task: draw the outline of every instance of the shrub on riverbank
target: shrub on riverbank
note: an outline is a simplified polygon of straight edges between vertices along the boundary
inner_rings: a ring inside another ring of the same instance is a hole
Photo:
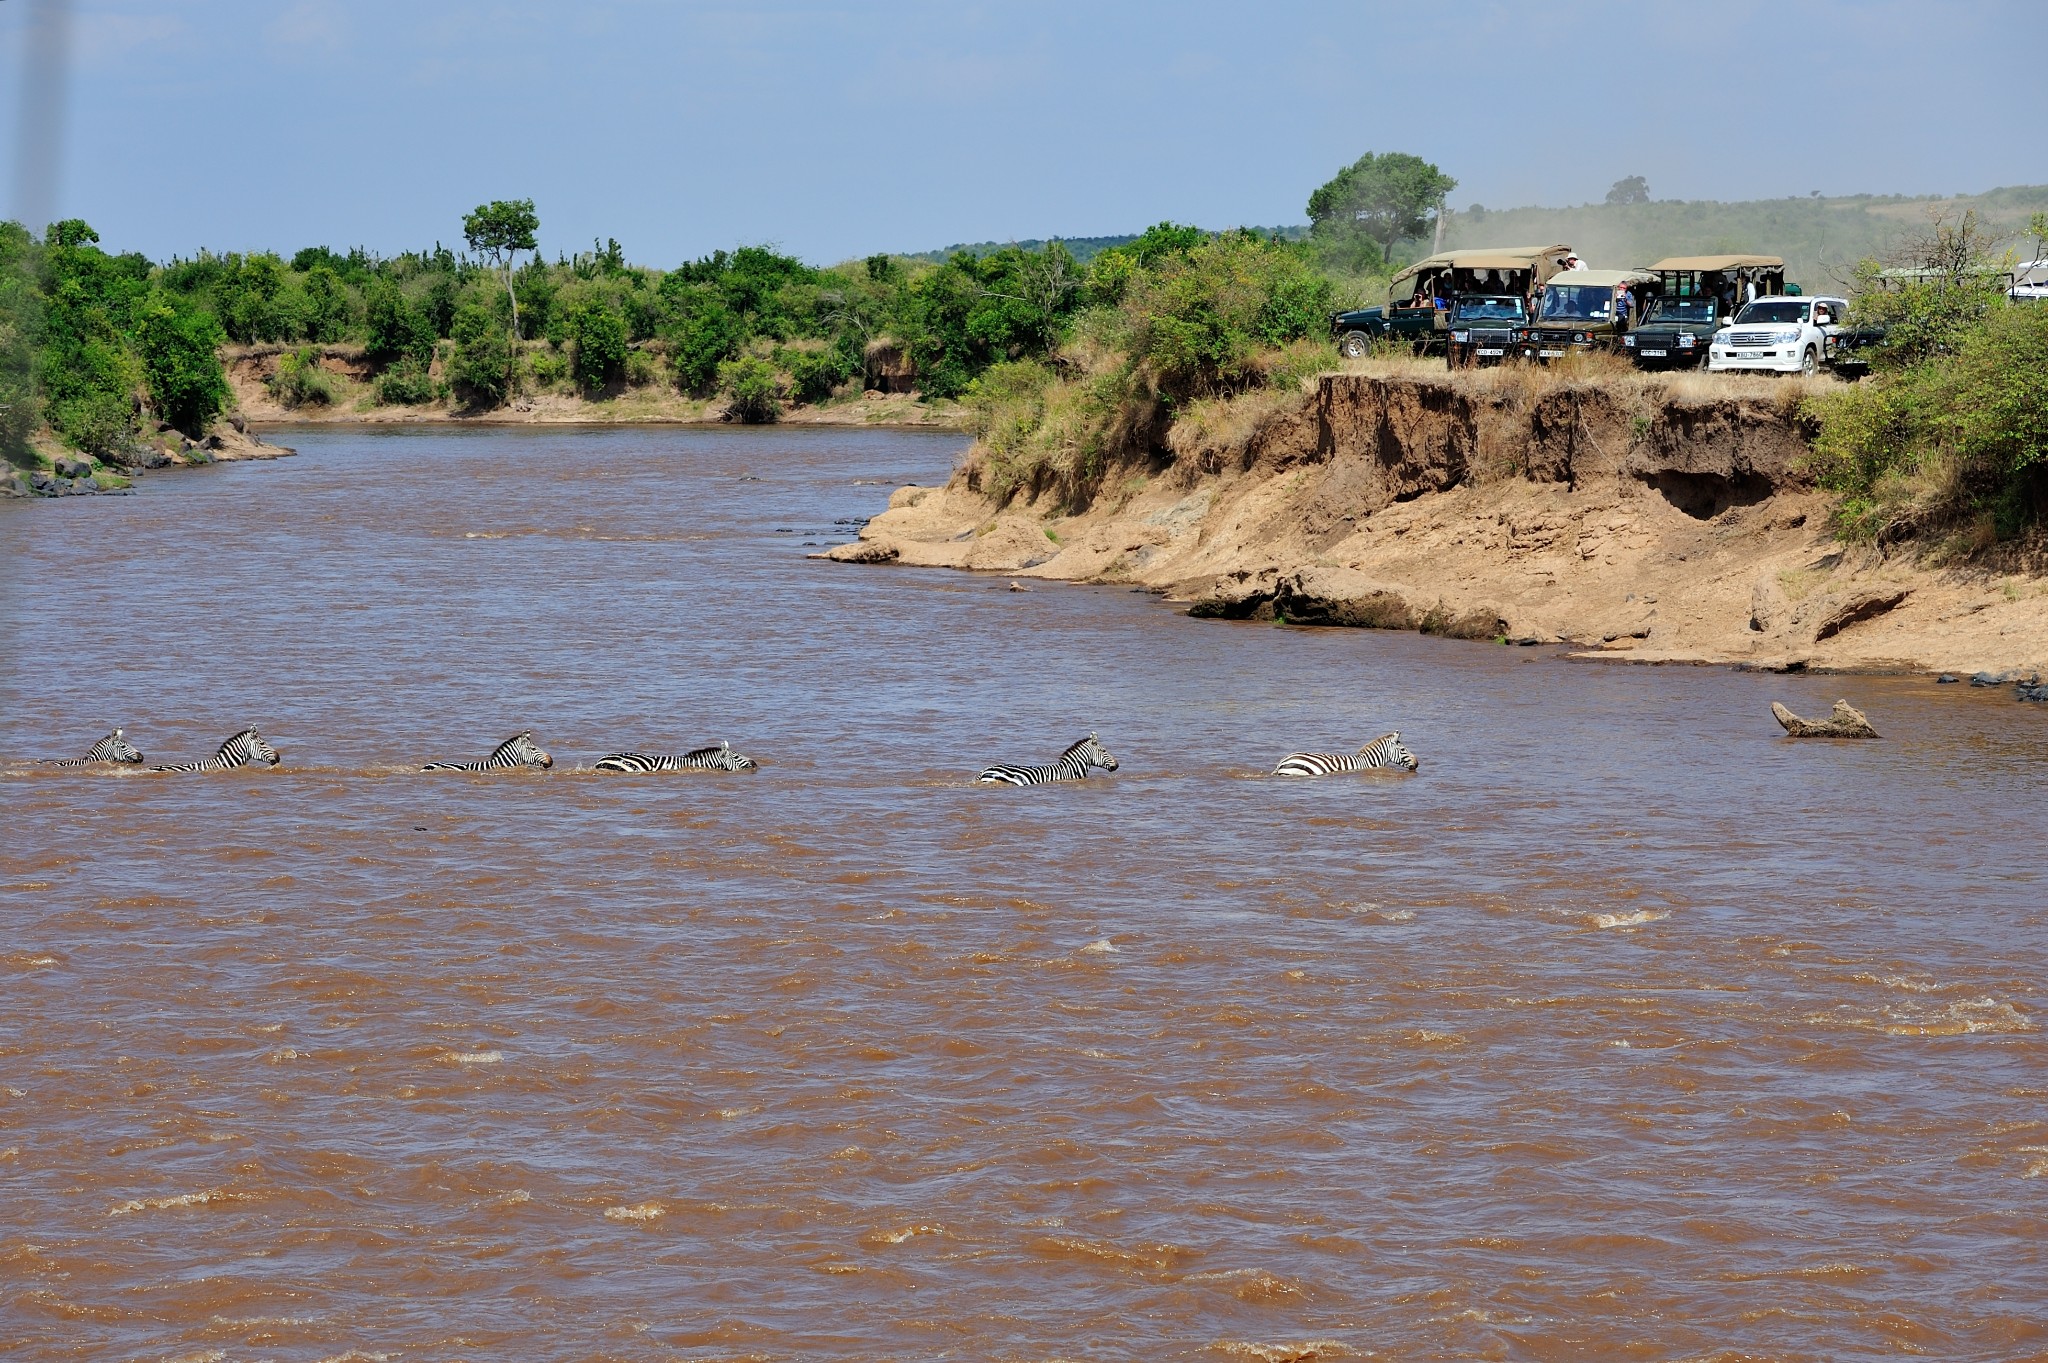
[[[1842,495],[1836,525],[1849,539],[1884,543],[1932,534],[1947,534],[1960,551],[2019,535],[2039,523],[2048,507],[2048,305],[1992,306],[1974,321],[1948,329],[1942,350],[1838,392],[1810,400],[1806,410],[1818,426],[1812,466],[1821,485]]]

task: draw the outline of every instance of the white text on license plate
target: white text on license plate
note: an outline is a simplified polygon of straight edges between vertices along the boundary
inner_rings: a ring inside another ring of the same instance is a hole
[[[1559,358],[1564,356],[1566,352],[1562,350],[1542,349],[1538,351],[1539,358]]]
[[[1504,349],[1496,347],[1497,348],[1479,348],[1476,353],[1480,356],[1485,357],[1499,357],[1504,355]]]
[[[1663,349],[1644,349],[1641,353],[1647,357],[1664,357],[1668,356],[1668,351]]]

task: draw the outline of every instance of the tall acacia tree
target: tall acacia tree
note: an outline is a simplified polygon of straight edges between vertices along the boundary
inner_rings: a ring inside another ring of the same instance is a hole
[[[494,201],[480,206],[464,218],[463,226],[468,246],[502,272],[511,304],[513,339],[519,338],[517,299],[513,284],[513,266],[519,251],[537,251],[538,219],[531,199],[512,201]]]
[[[1408,153],[1367,153],[1313,193],[1307,205],[1314,235],[1339,249],[1345,239],[1363,235],[1377,244],[1384,258],[1401,239],[1417,239],[1427,234],[1447,195],[1459,183],[1434,165]]]

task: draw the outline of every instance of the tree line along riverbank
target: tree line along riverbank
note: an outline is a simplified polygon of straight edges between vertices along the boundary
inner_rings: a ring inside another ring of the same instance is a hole
[[[462,220],[462,246],[384,256],[311,247],[294,255],[207,253],[162,264],[105,249],[89,224],[69,219],[36,235],[0,224],[0,443],[23,479],[56,477],[59,457],[91,466],[72,488],[118,486],[133,469],[251,450],[249,420],[799,420],[963,425],[977,437],[976,468],[995,498],[1050,493],[1071,509],[1090,505],[1110,469],[1160,468],[1267,401],[1284,401],[1339,365],[1326,329],[1332,309],[1367,296],[1436,229],[1453,179],[1417,157],[1369,153],[1313,193],[1306,237],[1161,225],[1079,261],[1059,243],[958,252],[940,262],[882,254],[821,269],[762,246],[720,251],[665,271],[629,264],[616,240],[547,261],[536,250],[538,217],[527,201],[485,203]],[[1803,473],[1835,500],[1819,517],[1848,542],[2024,572],[2038,562],[2048,415],[2048,308],[2006,304],[1982,268],[2008,242],[1968,210],[1937,216],[1898,239],[1892,257],[1920,270],[1908,285],[1879,287],[1886,261],[1865,261],[1858,311],[1887,326],[1870,383],[1798,391]],[[1595,367],[1574,371],[1579,383],[1633,382]]]

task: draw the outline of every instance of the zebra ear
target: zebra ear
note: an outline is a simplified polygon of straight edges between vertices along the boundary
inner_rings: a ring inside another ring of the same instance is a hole
[[[1089,735],[1089,741],[1099,741],[1099,736],[1097,732],[1091,731]]]

